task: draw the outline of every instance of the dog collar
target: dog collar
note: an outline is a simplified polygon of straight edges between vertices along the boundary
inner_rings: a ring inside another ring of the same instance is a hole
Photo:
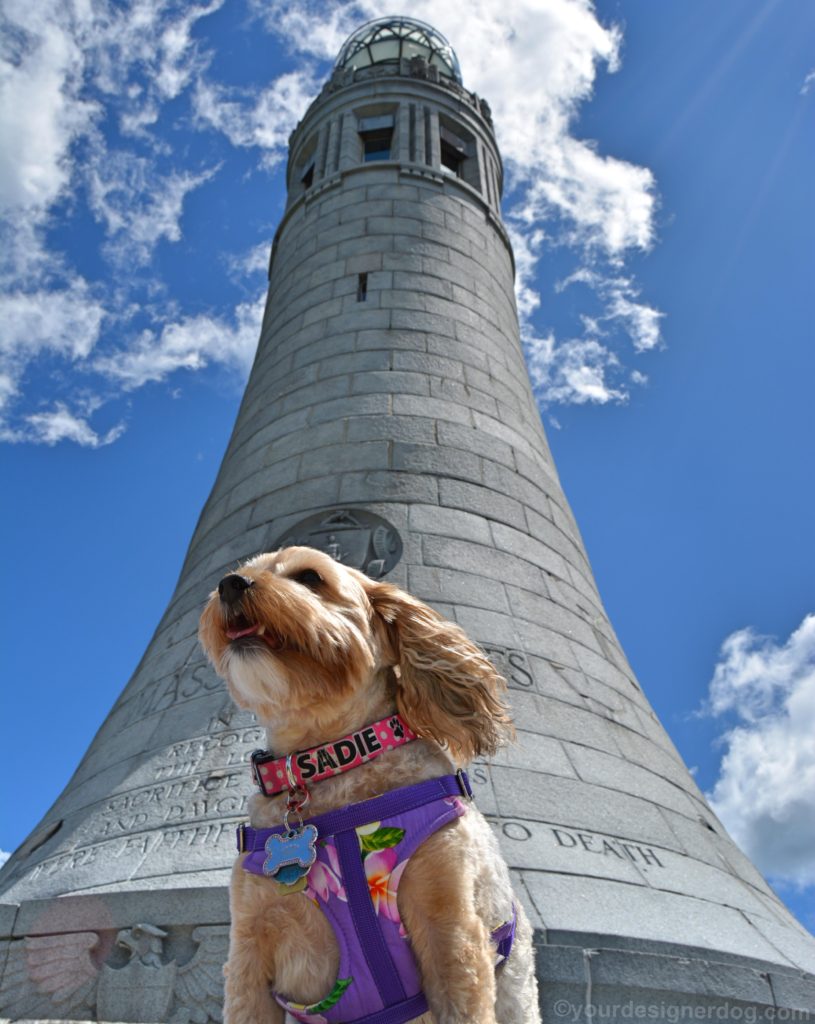
[[[397,712],[337,740],[289,755],[278,756],[262,749],[254,751],[251,756],[252,770],[255,782],[265,796],[272,796],[285,791],[291,792],[295,785],[306,791],[307,785],[345,772],[371,760],[385,752],[416,739],[416,735]]]

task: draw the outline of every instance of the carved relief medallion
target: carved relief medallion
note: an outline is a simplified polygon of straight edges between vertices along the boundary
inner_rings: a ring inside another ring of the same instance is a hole
[[[272,547],[308,546],[321,550],[342,564],[361,570],[374,579],[384,576],[400,561],[403,548],[401,538],[396,529],[383,518],[365,510],[355,509],[336,509],[306,518],[292,527],[275,543]]]

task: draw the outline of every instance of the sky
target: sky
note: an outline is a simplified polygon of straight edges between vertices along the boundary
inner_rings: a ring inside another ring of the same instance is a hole
[[[345,36],[369,17],[408,12],[445,32],[459,56],[465,84],[490,101],[505,165],[504,215],[515,245],[522,330],[533,384],[566,493],[577,517],[610,618],[652,705],[727,828],[803,923],[815,931],[815,543],[813,539],[813,356],[815,7],[804,0],[500,0],[415,0],[409,10],[385,0],[355,2],[102,0],[4,0],[0,50],[0,542],[4,575],[2,627],[2,850],[14,850],[55,800],[134,669],[171,595],[192,531],[222,458],[257,341],[269,248],[283,205],[287,137],[322,83]],[[42,752],[57,752],[57,768],[46,775],[35,764]]]

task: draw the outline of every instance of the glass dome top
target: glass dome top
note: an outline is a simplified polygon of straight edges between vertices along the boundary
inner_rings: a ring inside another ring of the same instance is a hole
[[[398,62],[401,58],[423,57],[442,74],[462,83],[460,67],[454,51],[444,36],[428,24],[412,18],[392,16],[373,20],[362,26],[348,38],[340,52],[335,67],[339,69],[358,69],[377,64]]]

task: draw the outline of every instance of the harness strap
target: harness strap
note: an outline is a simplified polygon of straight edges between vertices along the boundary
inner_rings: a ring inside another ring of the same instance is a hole
[[[359,944],[385,1007],[392,1007],[406,1000],[406,993],[378,923],[376,913],[369,892],[368,881],[364,870],[358,841],[354,833],[346,831],[336,835],[335,840],[346,891],[350,904],[354,907],[353,922]]]
[[[472,800],[472,789],[466,772],[462,771],[395,790],[378,797],[307,819],[303,824],[316,826],[319,835],[336,835],[379,820],[397,815],[444,797],[457,796]],[[252,853],[265,852],[265,845],[270,836],[283,834],[286,830],[284,826],[257,829],[242,823],[237,830],[237,841],[238,851]],[[256,870],[248,857],[243,867],[248,870],[262,875],[262,867]]]
[[[397,1006],[388,1007],[356,1020],[353,1024],[405,1024],[428,1011],[428,1003],[422,991]]]

